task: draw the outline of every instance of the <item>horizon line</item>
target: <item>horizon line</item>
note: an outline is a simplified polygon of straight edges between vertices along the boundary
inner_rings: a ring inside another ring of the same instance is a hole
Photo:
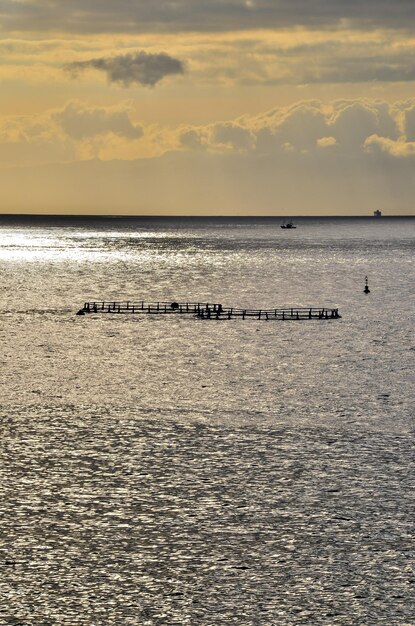
[[[108,218],[112,219],[125,218],[194,218],[202,219],[211,218],[223,218],[227,219],[232,218],[263,219],[285,219],[324,218],[368,218],[380,221],[384,218],[408,218],[415,217],[415,213],[409,214],[383,214],[375,217],[373,213],[367,214],[291,214],[262,214],[258,215],[250,214],[160,214],[131,214],[127,213],[123,214],[103,213],[20,213],[0,213],[0,219],[5,218],[17,218],[21,217],[26,218],[32,217],[37,218]]]

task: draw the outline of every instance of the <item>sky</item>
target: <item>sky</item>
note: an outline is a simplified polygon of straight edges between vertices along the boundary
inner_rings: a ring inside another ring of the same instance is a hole
[[[0,0],[0,213],[220,215],[371,215],[377,208],[387,215],[414,214],[415,194],[415,1],[407,0],[70,0]]]

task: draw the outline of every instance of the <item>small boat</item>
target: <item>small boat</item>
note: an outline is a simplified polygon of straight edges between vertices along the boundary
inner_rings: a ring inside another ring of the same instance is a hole
[[[294,222],[290,221],[286,223],[283,223],[281,226],[282,229],[296,229],[296,226],[292,223]]]

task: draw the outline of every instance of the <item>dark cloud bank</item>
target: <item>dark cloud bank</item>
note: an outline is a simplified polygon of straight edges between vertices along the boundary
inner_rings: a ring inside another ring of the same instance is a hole
[[[94,0],[57,0],[52,4],[46,0],[21,1],[17,4],[11,0],[0,0],[1,27],[5,30],[31,30],[66,32],[165,32],[196,31],[232,31],[247,29],[301,26],[316,28],[343,26],[358,28],[372,28],[377,27],[413,29],[415,25],[415,0],[251,0],[246,2],[242,0],[182,0],[176,3],[169,0],[116,0],[103,0],[98,3]]]
[[[152,54],[141,51],[133,54],[128,54],[105,58],[97,58],[84,61],[71,63],[65,66],[65,70],[76,76],[81,72],[89,69],[93,69],[104,72],[110,82],[117,83],[124,87],[136,84],[152,87],[162,80],[165,76],[184,73],[184,66],[181,61],[164,53]]]

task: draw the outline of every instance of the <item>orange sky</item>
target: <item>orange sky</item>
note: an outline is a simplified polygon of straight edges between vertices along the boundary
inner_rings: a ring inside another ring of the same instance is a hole
[[[393,12],[384,0],[368,0],[353,9],[343,0],[246,0],[220,0],[211,4],[197,0],[137,2],[132,6],[127,0],[78,3],[5,0],[0,11],[0,88],[0,212],[206,214],[367,214],[377,207],[389,214],[413,214],[415,149],[414,34],[408,27],[415,12],[404,0],[396,1]]]

